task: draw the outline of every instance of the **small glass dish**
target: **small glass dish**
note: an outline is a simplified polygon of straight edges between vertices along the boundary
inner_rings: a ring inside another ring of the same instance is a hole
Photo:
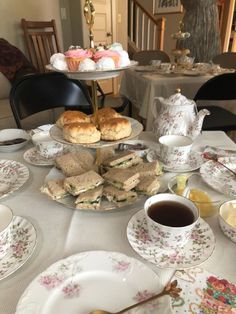
[[[223,233],[234,242],[236,243],[236,227],[235,223],[236,219],[236,200],[231,200],[224,203],[220,206],[219,214],[218,218],[220,227]]]
[[[207,217],[213,216],[213,215],[217,214],[220,206],[224,201],[224,197],[225,196],[214,190],[205,183],[199,173],[192,173],[190,174],[179,174],[171,178],[168,184],[168,188],[170,192],[174,194],[181,195],[188,198],[193,201],[198,208],[202,218]]]

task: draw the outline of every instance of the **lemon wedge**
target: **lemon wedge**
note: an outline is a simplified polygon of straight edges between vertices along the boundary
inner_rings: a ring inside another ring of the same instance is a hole
[[[200,216],[203,217],[207,217],[213,215],[215,212],[215,207],[213,204],[211,199],[207,193],[201,190],[192,188],[194,189],[190,189],[189,198],[192,202],[193,201],[198,208],[200,212]]]
[[[184,190],[186,186],[186,184],[188,177],[187,175],[180,175],[176,177],[176,182],[177,184],[175,193],[179,195],[182,195]]]

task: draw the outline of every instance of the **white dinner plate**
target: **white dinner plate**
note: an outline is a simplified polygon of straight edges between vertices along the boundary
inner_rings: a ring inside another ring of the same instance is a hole
[[[142,124],[138,121],[134,119],[129,117],[124,117],[127,119],[131,122],[132,131],[131,135],[127,137],[117,141],[104,141],[102,140],[96,143],[88,144],[73,144],[67,141],[63,138],[62,130],[55,125],[50,129],[50,136],[55,140],[64,144],[68,145],[83,146],[93,148],[98,148],[108,146],[112,146],[123,142],[127,140],[132,139],[139,135],[142,132],[143,128]]]
[[[29,171],[27,167],[21,163],[13,160],[0,160],[0,199],[7,196],[15,191],[21,187],[29,178]]]
[[[37,240],[37,236],[36,231],[34,227],[31,222],[29,222],[26,218],[18,216],[14,216],[13,221],[11,227],[12,241],[10,247],[7,251],[6,255],[3,256],[0,260],[0,280],[5,278],[12,274],[25,264],[30,257],[33,253],[36,246]]]
[[[236,176],[234,175],[228,170],[220,164],[214,161],[210,160],[209,160],[201,166],[200,171],[200,173],[204,181],[214,189],[224,194],[232,197],[236,197]],[[230,169],[236,172],[236,157],[222,157],[218,159],[218,160],[225,165]]]
[[[77,254],[56,262],[35,278],[22,295],[18,303],[16,310],[16,314],[30,314],[34,313],[41,314],[87,314],[96,309],[102,309],[107,311],[116,312],[132,304],[136,303],[153,295],[163,290],[156,274],[149,268],[139,261],[120,253],[103,251],[92,251]],[[170,297],[166,296],[128,313],[147,314],[163,314],[172,313],[170,302]]]

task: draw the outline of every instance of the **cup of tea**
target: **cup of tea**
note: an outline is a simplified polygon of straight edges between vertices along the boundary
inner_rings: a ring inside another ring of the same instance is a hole
[[[13,214],[11,209],[7,206],[4,205],[0,205],[0,259],[6,254],[10,246],[11,240],[11,227],[13,218]]]
[[[42,131],[44,132],[39,132],[34,134],[32,137],[33,144],[34,144],[38,152],[42,157],[47,158],[51,158],[56,156],[62,153],[63,149],[63,144],[60,143],[53,140],[50,136],[48,132],[46,132]]]
[[[160,70],[165,73],[169,73],[171,69],[171,63],[167,62],[162,62],[160,65]]]
[[[160,150],[160,158],[163,163],[168,167],[172,167],[178,165],[182,165],[186,163],[190,155],[193,142],[193,140],[189,137],[181,135],[164,135],[159,138]]]
[[[188,241],[191,235],[192,231],[194,227],[198,221],[199,217],[199,211],[193,202],[181,196],[166,193],[162,193],[153,196],[147,199],[144,206],[145,213],[147,221],[148,232],[151,240],[163,249],[169,250],[184,246]]]
[[[161,60],[151,60],[150,63],[151,66],[158,68],[160,68],[161,62],[162,64]]]

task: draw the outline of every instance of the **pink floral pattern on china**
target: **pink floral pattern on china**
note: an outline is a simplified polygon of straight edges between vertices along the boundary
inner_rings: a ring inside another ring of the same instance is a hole
[[[152,242],[148,234],[147,223],[144,211],[140,209],[130,220],[127,227],[127,233],[128,241],[136,252],[145,259],[161,267],[168,268],[181,269],[195,266],[200,264],[209,258],[213,251],[215,246],[215,238],[213,232],[208,224],[204,220],[200,218],[194,229],[188,242],[183,248],[169,250],[165,250]]]
[[[152,111],[154,118],[153,130],[158,138],[163,135],[172,134],[189,136],[193,139],[197,137],[200,134],[204,117],[209,114],[209,110],[203,109],[196,113],[196,103],[177,92],[173,95],[168,98],[164,99],[163,97],[157,97],[152,106]]]
[[[52,300],[54,307],[50,310],[54,310],[58,299],[60,307],[66,306],[69,314],[70,310],[74,313],[75,305],[78,312],[90,312],[93,308],[93,299],[95,298],[96,307],[108,307],[107,310],[112,311],[116,308],[122,308],[131,304],[145,299],[155,294],[162,289],[157,276],[152,270],[139,261],[117,252],[97,251],[83,252],[59,261],[52,265],[35,279],[28,287],[22,296],[17,306],[16,313],[20,314],[29,309],[32,313],[43,313],[44,309],[44,305]],[[155,313],[156,309],[160,310],[160,313],[171,314],[170,298],[164,298],[161,300],[156,300],[143,309],[148,313]],[[114,297],[109,299],[109,290],[113,290],[116,284],[120,287],[119,292],[122,295],[119,302]],[[92,309],[88,309],[88,293],[92,296],[89,305]],[[105,292],[106,300],[100,301],[101,297]],[[104,284],[102,280],[98,281],[100,276],[106,278]],[[94,276],[93,284],[91,286],[91,281]],[[99,291],[95,286],[99,284]],[[144,313],[141,310],[137,313]],[[99,292],[100,296],[96,297]]]
[[[214,161],[209,160],[201,166],[200,171],[200,173],[204,181],[210,186],[214,189],[229,196],[236,197],[236,180],[234,175],[224,167],[218,163]],[[222,157],[218,159],[222,163],[226,165],[226,166],[234,171],[236,171],[236,157]]]
[[[28,180],[29,176],[29,172],[28,168],[24,165],[22,163],[11,160],[0,160],[0,198],[6,197],[7,196],[18,189]]]
[[[235,231],[232,226],[227,225],[227,223],[223,221],[223,219],[219,214],[219,224],[222,231],[222,232],[234,242],[236,242],[236,229],[235,227]]]
[[[192,151],[186,163],[184,164],[173,163],[169,166],[168,164],[168,166],[163,163],[163,169],[166,171],[174,172],[178,173],[192,171],[198,169],[203,163],[204,162],[203,159],[198,152]],[[147,154],[147,160],[150,162],[154,160],[160,160],[159,153],[159,151],[157,150],[150,150]]]
[[[29,221],[22,217],[14,216],[11,228],[11,243],[9,248],[7,254],[3,256],[0,260],[0,280],[5,278],[21,267],[29,258],[32,254],[35,248],[37,236],[36,235],[36,231],[32,224]]]
[[[165,232],[158,227],[157,225],[153,225],[152,228],[155,233],[155,238],[154,236],[152,237],[156,240],[154,241],[160,244],[158,245],[162,248],[166,248],[171,249],[173,248],[169,243],[168,239],[172,238],[172,242],[174,246],[175,247],[180,245],[184,240],[184,239],[189,238],[191,233],[190,231],[186,231],[181,235],[177,235],[173,237],[170,233],[171,232]]]

